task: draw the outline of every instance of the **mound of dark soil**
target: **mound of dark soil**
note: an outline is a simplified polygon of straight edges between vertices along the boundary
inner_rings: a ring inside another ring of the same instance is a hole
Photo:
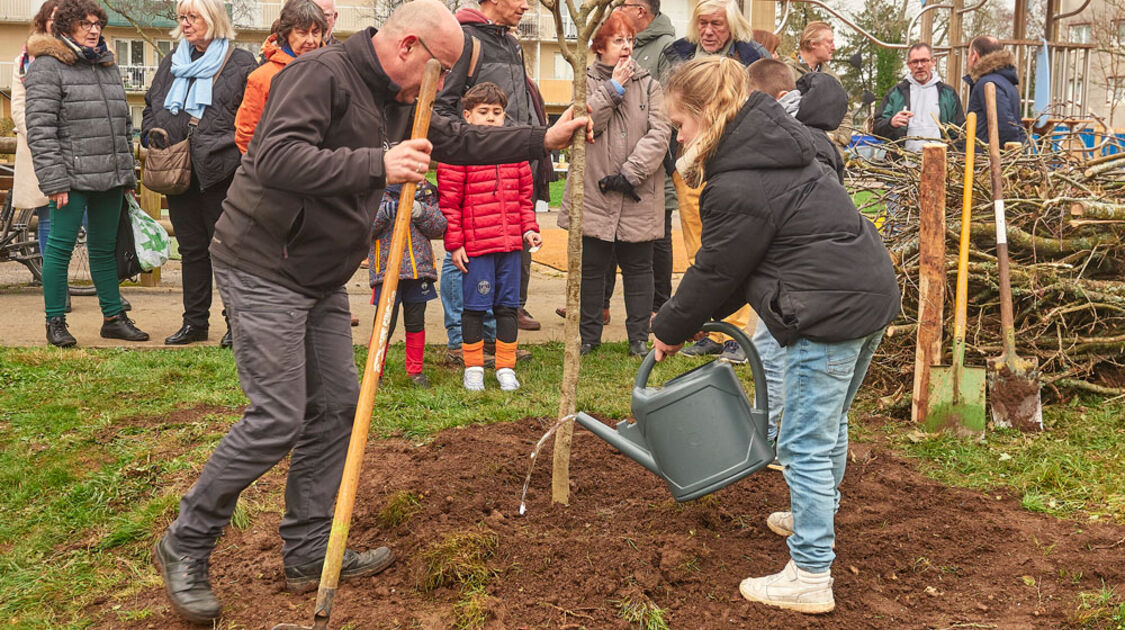
[[[575,432],[571,506],[550,505],[550,451],[546,448],[533,477],[526,516],[517,515],[521,489],[531,448],[546,428],[537,421],[449,430],[422,447],[395,440],[370,443],[351,536],[352,546],[391,545],[400,558],[385,574],[342,586],[336,600],[332,628],[453,628],[460,590],[451,586],[422,592],[423,553],[450,533],[485,529],[495,533],[499,544],[487,565],[497,573],[485,588],[486,629],[585,628],[592,630],[633,627],[619,617],[619,602],[625,598],[659,605],[670,628],[682,630],[722,628],[1057,628],[1072,623],[1080,592],[1125,586],[1125,527],[1058,520],[1024,511],[1013,496],[947,488],[916,473],[911,465],[877,444],[852,444],[837,524],[838,555],[834,568],[837,611],[813,618],[745,602],[736,590],[742,577],[777,572],[789,558],[784,541],[764,527],[767,513],[787,507],[788,493],[780,473],[766,470],[700,501],[677,506],[658,479],[579,427]],[[212,578],[230,628],[268,628],[279,622],[310,624],[314,595],[292,596],[282,591],[278,514],[264,514],[248,530],[229,530],[213,556]],[[100,628],[190,628],[173,616],[160,587],[152,586],[90,609]],[[377,525],[377,517],[390,497],[405,490],[422,496],[418,511],[405,523],[389,531]],[[122,621],[120,612],[149,608],[155,613],[140,621]],[[283,469],[263,481],[275,486]]]

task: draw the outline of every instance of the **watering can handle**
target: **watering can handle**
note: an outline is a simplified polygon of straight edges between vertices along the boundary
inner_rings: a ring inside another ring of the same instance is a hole
[[[762,362],[756,348],[744,331],[726,322],[706,322],[702,327],[703,332],[718,332],[732,337],[743,349],[748,359],[754,383],[754,405],[757,410],[768,410],[768,395]],[[634,387],[640,389],[645,388],[652,370],[655,365],[655,350],[651,350],[646,356],[641,365],[635,379]]]

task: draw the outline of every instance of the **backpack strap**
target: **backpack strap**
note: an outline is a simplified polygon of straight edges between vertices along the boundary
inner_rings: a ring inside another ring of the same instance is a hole
[[[481,53],[481,41],[474,36],[470,36],[472,49],[471,52],[466,84],[474,83],[474,81]]]

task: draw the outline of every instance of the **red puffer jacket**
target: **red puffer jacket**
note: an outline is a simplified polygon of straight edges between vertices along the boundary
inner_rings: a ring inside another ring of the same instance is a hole
[[[534,210],[532,175],[528,162],[491,166],[457,166],[440,163],[437,170],[440,207],[448,222],[444,240],[445,249],[450,252],[464,246],[469,257],[522,250],[523,234],[529,231],[539,232]]]

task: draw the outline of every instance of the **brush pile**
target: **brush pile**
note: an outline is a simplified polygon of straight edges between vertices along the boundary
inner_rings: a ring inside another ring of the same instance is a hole
[[[1005,151],[1002,157],[1017,348],[1021,355],[1037,355],[1045,387],[1056,390],[1082,390],[1111,395],[1125,394],[1125,151],[1103,156],[1104,151],[1067,151],[1078,139],[1057,134],[1038,147]],[[886,144],[886,159],[849,161],[849,187],[864,213],[877,215],[899,276],[903,294],[903,314],[881,349],[884,358],[873,376],[893,377],[898,382],[912,370],[918,306],[919,240],[918,204],[920,169],[919,157]],[[987,147],[977,153],[972,216],[966,364],[983,366],[987,357],[1001,354],[996,239]],[[964,154],[951,150],[947,155],[946,210],[947,214],[945,340],[952,339],[953,302],[964,176]]]

